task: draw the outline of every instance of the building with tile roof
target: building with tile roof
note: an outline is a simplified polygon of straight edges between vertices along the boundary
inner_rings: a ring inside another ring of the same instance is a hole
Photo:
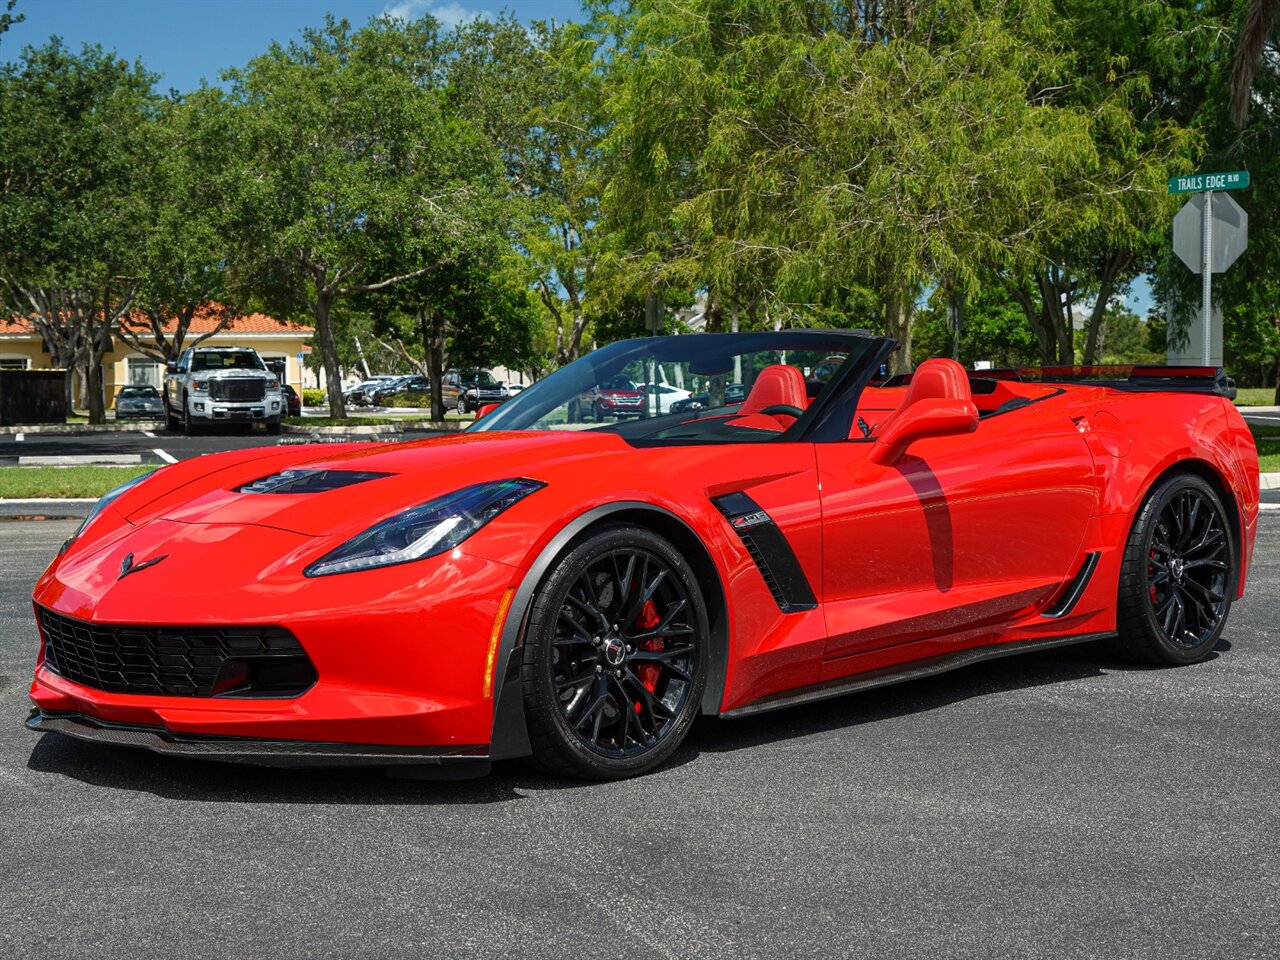
[[[300,393],[303,385],[304,359],[311,349],[309,341],[314,331],[311,327],[277,319],[264,314],[254,313],[236,318],[225,327],[202,341],[200,345],[253,347],[266,361],[283,358],[286,362],[286,381]],[[162,365],[116,335],[111,349],[103,358],[103,379],[106,404],[110,406],[118,389],[126,384],[150,384],[160,388],[164,372]],[[51,357],[42,338],[29,322],[21,319],[0,319],[0,369],[46,369],[52,366]],[[185,344],[189,347],[196,337],[216,329],[221,309],[219,304],[209,304],[196,313],[187,329]],[[135,313],[128,322],[134,338],[144,344],[155,343],[154,334],[144,316]],[[169,320],[161,330],[170,337],[176,330],[177,320]],[[76,403],[82,406],[81,385],[76,383]]]

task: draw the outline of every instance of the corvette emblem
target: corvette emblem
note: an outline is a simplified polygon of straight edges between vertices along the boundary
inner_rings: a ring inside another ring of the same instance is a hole
[[[135,565],[133,562],[133,553],[128,553],[121,563],[120,572],[118,579],[122,579],[126,576],[150,568],[167,558],[167,555],[161,555],[150,559]]]

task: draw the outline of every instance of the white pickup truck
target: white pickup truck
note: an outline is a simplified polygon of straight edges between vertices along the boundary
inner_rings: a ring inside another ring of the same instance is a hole
[[[164,384],[164,399],[166,426],[170,431],[181,430],[188,435],[201,425],[223,422],[265,422],[268,434],[278,434],[285,403],[277,373],[272,372],[254,349],[241,347],[196,347],[185,350],[176,362],[167,363]]]

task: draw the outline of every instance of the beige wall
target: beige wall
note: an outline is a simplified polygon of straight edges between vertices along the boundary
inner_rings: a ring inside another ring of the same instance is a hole
[[[281,358],[286,359],[286,381],[301,393],[305,367],[298,354],[310,351],[306,344],[310,333],[275,333],[263,334],[230,332],[217,335],[202,341],[202,345],[253,347],[266,360]],[[109,407],[119,388],[129,383],[130,358],[148,364],[150,360],[130,347],[117,340],[114,349],[106,354],[103,361],[104,393]],[[26,358],[30,369],[47,369],[51,367],[51,356],[42,350],[40,337],[32,335],[0,335],[0,360]],[[156,375],[163,377],[163,367],[151,369],[151,381],[159,385]],[[80,399],[81,384],[77,383],[75,389],[78,404],[83,403]]]

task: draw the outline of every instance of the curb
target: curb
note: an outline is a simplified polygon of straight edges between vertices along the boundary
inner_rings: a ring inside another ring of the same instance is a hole
[[[31,434],[54,434],[65,435],[90,434],[108,432],[139,432],[162,429],[164,425],[163,420],[131,420],[127,422],[111,421],[105,424],[72,423],[68,424],[44,424],[9,426],[0,426],[0,435]]]
[[[311,426],[291,424],[282,424],[281,431],[285,434],[324,436],[370,436],[393,435],[402,433],[407,429],[418,429],[439,432],[461,432],[474,421],[426,421],[406,420],[392,424],[340,426]]]
[[[1280,472],[1275,472],[1271,473],[1264,473],[1260,474],[1260,489],[1265,491],[1270,490],[1280,490]]]

